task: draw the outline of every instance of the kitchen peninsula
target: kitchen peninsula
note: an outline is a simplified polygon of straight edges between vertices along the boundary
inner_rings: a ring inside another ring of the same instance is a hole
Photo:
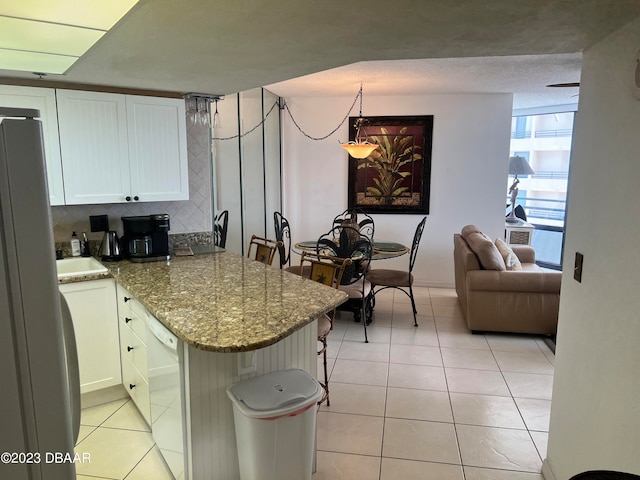
[[[192,480],[216,478],[223,479],[239,478],[232,405],[226,394],[227,386],[252,376],[289,368],[301,368],[316,377],[317,355],[317,316],[346,301],[346,294],[317,283],[229,252],[221,252],[193,256],[172,258],[169,262],[133,263],[124,261],[106,265],[118,283],[119,316],[126,305],[140,303],[137,311],[146,310],[150,322],[154,316],[172,333],[180,339],[178,350],[183,387],[183,418],[186,458]],[[150,407],[152,421],[157,408],[152,399]],[[125,377],[125,361],[123,357],[123,382],[126,386],[130,383]],[[121,339],[125,320],[120,316]],[[171,467],[171,454],[164,456]],[[146,331],[147,343],[152,334]],[[175,462],[181,462],[180,456],[176,455]],[[149,377],[153,367],[149,363]]]

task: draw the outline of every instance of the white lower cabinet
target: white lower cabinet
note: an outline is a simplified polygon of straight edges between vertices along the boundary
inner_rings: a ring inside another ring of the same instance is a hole
[[[122,287],[117,285],[117,299],[120,334],[120,352],[122,367],[122,383],[144,418],[149,425],[151,425],[150,405],[146,339],[147,335],[147,310]]]
[[[77,345],[81,390],[82,394],[117,385],[122,383],[116,300],[115,302],[116,288],[114,279],[102,279],[90,281],[64,284],[59,285],[59,290],[64,296],[68,304],[72,317]]]

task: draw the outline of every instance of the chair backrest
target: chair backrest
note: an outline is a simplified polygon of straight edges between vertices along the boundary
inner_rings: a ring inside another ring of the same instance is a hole
[[[372,242],[366,235],[362,235],[357,229],[345,226],[334,226],[331,230],[320,237],[317,242],[316,251],[318,254],[327,255],[332,257],[345,258],[351,259],[351,264],[347,265],[344,272],[341,283],[343,285],[354,283],[366,275],[371,262],[372,250]]]
[[[281,213],[276,211],[274,214],[274,224],[276,241],[282,242],[282,245],[278,247],[279,255],[280,269],[285,265],[290,265],[291,245],[291,240],[290,225],[288,221]]]
[[[282,242],[275,241],[254,235],[252,235],[249,246],[247,257],[268,265],[272,265],[276,250],[278,249]]]
[[[225,248],[227,235],[228,221],[228,210],[224,210],[215,218],[214,225],[214,244],[222,248]]]
[[[527,218],[526,213],[522,205],[517,205],[514,210],[514,215],[524,221],[527,221]]]
[[[328,286],[337,289],[341,283],[345,268],[353,262],[350,258],[340,258],[306,251],[301,254],[300,274],[310,279]]]
[[[352,223],[356,223],[361,234],[366,235],[371,241],[374,237],[375,229],[375,225],[372,217],[363,210],[359,208],[352,208],[344,211],[333,219],[332,226],[335,227],[342,225],[346,222],[351,226],[356,227]]]
[[[410,253],[409,268],[409,272],[411,273],[413,269],[417,255],[418,250],[420,242],[426,221],[427,217],[424,217],[418,225],[415,232]]]

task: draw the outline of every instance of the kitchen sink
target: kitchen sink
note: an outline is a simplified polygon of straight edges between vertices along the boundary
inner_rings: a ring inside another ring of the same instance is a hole
[[[105,273],[109,270],[96,259],[92,257],[75,257],[60,260],[56,260],[57,274],[58,279],[76,276],[80,276]]]

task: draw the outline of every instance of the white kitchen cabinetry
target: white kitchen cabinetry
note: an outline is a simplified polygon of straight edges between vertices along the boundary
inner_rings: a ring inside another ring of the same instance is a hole
[[[57,102],[66,204],[118,203],[125,201],[125,197],[130,194],[128,167],[128,152],[125,96],[116,94],[68,90],[57,90]]]
[[[87,204],[188,200],[188,170],[184,100],[81,91],[56,90],[66,204]]]
[[[116,301],[115,279],[101,279],[91,281],[62,284],[58,287],[68,303],[72,317],[77,345],[81,388],[81,394],[121,384],[121,365],[119,351],[119,338]]]
[[[143,201],[189,200],[188,184],[188,170],[186,136],[185,104],[183,100],[140,96],[127,96],[127,118],[131,191]]]
[[[50,205],[64,205],[64,194],[62,170],[58,132],[58,122],[57,118],[55,89],[0,85],[0,107],[30,108],[39,110],[43,131],[43,139],[46,163],[46,168]]]
[[[117,285],[118,313],[120,329],[120,351],[122,366],[122,382],[126,390],[138,408],[146,422],[151,425],[150,405],[146,339],[147,335],[147,311],[136,299],[131,296],[127,290]]]

